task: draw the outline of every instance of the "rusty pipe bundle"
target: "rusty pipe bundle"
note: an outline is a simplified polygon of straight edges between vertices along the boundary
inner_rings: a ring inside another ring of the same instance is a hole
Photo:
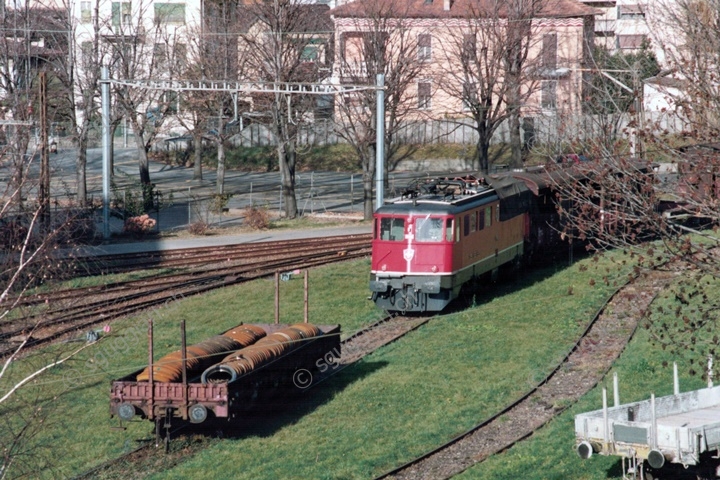
[[[202,383],[216,383],[225,382],[232,383],[240,377],[264,365],[268,364],[301,345],[304,340],[321,335],[320,329],[311,324],[296,324],[271,334],[252,345],[241,349],[229,355],[216,365],[210,367],[204,371],[201,377]]]
[[[188,374],[196,375],[217,361],[218,357],[225,355],[229,352],[244,348],[249,346],[266,336],[265,330],[255,325],[240,325],[220,335],[215,336],[186,348],[187,355],[186,360]],[[153,364],[153,380],[160,382],[179,382],[182,377],[182,351],[178,350],[166,355]],[[136,381],[149,381],[149,366],[137,376]]]

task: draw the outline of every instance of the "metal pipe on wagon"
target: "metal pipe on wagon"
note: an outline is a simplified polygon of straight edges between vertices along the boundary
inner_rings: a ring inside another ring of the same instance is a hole
[[[673,365],[673,384],[674,390],[673,388],[674,395],[679,395],[680,392],[679,385],[678,367],[676,362],[674,362]]]
[[[618,376],[617,372],[614,372],[613,377],[613,383],[614,403],[614,407],[618,407],[620,403],[619,398],[619,385]]]
[[[279,309],[280,305],[279,298],[279,283],[280,275],[279,271],[276,271],[274,279],[275,287],[275,300],[274,298],[275,306],[275,324],[279,324],[279,316],[280,318]]]
[[[309,299],[308,301],[309,293],[309,284],[308,280],[309,276],[309,272],[307,268],[304,273],[304,323],[308,323],[309,317]]]

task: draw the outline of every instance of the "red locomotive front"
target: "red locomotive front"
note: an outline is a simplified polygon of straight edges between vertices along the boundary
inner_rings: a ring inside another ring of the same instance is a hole
[[[389,310],[408,312],[440,311],[459,295],[462,286],[472,279],[519,259],[523,254],[525,232],[526,208],[518,202],[503,204],[495,188],[473,177],[450,179],[424,179],[411,187],[401,197],[391,200],[377,210],[375,217],[370,288],[373,300],[379,307]]]

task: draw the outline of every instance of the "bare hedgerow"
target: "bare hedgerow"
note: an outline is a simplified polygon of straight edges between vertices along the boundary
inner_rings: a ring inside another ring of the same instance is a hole
[[[270,217],[267,208],[258,207],[253,205],[245,209],[245,219],[244,224],[254,229],[261,230],[268,229],[270,222]]]

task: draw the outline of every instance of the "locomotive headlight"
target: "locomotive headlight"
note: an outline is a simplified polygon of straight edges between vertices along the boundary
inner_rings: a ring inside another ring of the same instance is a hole
[[[387,265],[385,264],[384,264],[381,266],[381,270],[384,271],[388,270],[387,269]]]
[[[437,273],[438,269],[438,267],[434,265],[431,268],[432,273]]]

